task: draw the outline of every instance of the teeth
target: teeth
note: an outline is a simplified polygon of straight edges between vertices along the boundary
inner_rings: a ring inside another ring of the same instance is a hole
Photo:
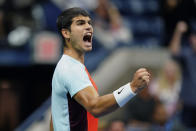
[[[90,33],[86,33],[86,35],[91,35],[89,36],[93,35],[89,32]]]

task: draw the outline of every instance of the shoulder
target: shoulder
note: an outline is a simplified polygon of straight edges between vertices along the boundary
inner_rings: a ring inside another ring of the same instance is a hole
[[[86,74],[85,67],[83,64],[78,61],[74,59],[69,56],[65,55],[63,55],[61,59],[59,61],[57,65],[55,70],[56,74],[60,75],[62,78],[62,76],[67,77],[72,77],[72,76],[74,77],[76,75]]]
[[[182,56],[185,58],[183,59],[187,59],[191,58],[191,57],[194,53],[193,49],[189,46],[185,46],[183,47]]]

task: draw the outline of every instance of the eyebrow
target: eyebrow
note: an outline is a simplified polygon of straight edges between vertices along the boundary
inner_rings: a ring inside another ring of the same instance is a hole
[[[80,19],[75,21],[77,22],[75,23],[85,22],[85,20],[81,19],[83,20]],[[92,20],[90,19],[86,22],[90,23],[88,22],[92,23]]]
[[[76,20],[76,23],[83,22],[85,22],[85,20]]]

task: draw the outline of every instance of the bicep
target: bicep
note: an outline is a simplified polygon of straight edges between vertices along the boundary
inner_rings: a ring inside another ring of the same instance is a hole
[[[94,88],[95,87],[89,86],[85,88],[76,93],[73,97],[75,100],[85,108],[88,110],[90,110],[90,108],[91,108],[93,104],[97,102],[99,96],[97,92]]]

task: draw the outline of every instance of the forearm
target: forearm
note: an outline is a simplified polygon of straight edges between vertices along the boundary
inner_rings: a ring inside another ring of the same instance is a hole
[[[176,31],[175,32],[170,43],[170,50],[172,54],[177,55],[178,55],[178,54],[180,50],[181,45],[180,47],[181,44],[181,40],[182,34]]]
[[[115,99],[113,94],[108,94],[106,95],[97,97],[96,99],[92,99],[92,101],[88,104],[91,105],[87,110],[96,117],[100,117],[113,111],[117,109],[118,107],[119,109],[119,107]]]
[[[183,34],[184,33],[186,32],[188,27],[187,28],[187,24],[183,21],[179,21],[176,26],[172,39],[170,43],[170,50],[173,55],[178,55],[180,51],[181,45],[181,38]]]

